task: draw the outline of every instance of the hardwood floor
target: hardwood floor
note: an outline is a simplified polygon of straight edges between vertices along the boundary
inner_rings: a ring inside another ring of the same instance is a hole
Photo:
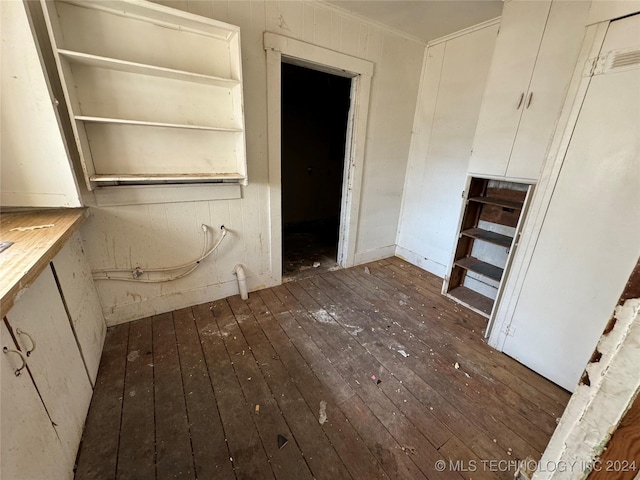
[[[237,296],[110,328],[77,462],[76,479],[354,479],[512,479],[516,460],[541,455],[569,398],[569,394],[508,357],[488,347],[481,338],[486,320],[440,295],[441,280],[395,257],[350,269],[326,273],[251,294],[247,303]],[[444,459],[446,468],[440,473],[434,465]],[[288,442],[280,449],[279,435]]]

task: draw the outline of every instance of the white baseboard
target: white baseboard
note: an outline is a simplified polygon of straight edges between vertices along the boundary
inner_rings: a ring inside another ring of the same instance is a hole
[[[355,254],[355,261],[354,265],[358,265],[375,261],[394,256],[396,245],[389,245],[387,246],[378,248],[364,252],[360,252]]]
[[[443,279],[447,271],[447,266],[431,260],[412,251],[400,246],[396,246],[395,255],[412,264],[437,276]]]
[[[205,286],[193,290],[144,299],[137,302],[104,308],[103,312],[107,326],[111,326],[132,321],[150,316],[173,311],[178,309],[213,301],[238,294],[238,285],[235,280],[222,283]],[[250,292],[272,287],[277,284],[270,274],[268,273],[247,278],[247,285]]]

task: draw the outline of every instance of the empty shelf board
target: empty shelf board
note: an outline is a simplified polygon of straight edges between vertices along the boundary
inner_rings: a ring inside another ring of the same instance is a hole
[[[491,298],[485,296],[475,291],[463,286],[459,286],[449,291],[447,295],[451,297],[460,303],[488,317],[491,313],[494,302]]]
[[[469,201],[475,202],[507,208],[517,210],[521,210],[523,206],[523,202],[516,201],[498,198],[492,197],[470,197]]]
[[[504,270],[499,267],[480,260],[474,257],[465,257],[455,261],[455,265],[470,271],[475,272],[499,282],[501,280]]]
[[[497,245],[507,248],[509,248],[513,241],[513,237],[486,230],[479,228],[473,228],[462,231],[462,235],[463,235]]]

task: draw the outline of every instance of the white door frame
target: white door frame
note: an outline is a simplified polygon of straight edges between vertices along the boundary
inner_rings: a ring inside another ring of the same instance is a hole
[[[351,94],[343,179],[339,240],[337,263],[343,267],[353,266],[355,262],[355,253],[367,125],[371,82],[374,67],[372,62],[270,32],[264,32],[264,47],[266,51],[267,71],[268,149],[270,239],[271,261],[271,275],[274,284],[282,284],[282,221],[281,204],[282,200],[281,171],[281,63],[285,62],[352,79]]]

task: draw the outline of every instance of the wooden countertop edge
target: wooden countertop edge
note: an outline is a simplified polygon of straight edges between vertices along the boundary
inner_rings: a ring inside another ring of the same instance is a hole
[[[82,214],[77,217],[65,230],[55,242],[49,247],[45,253],[38,258],[23,275],[19,281],[15,282],[3,296],[0,300],[0,318],[4,318],[14,304],[16,299],[20,296],[20,292],[29,287],[61,249],[64,244],[79,228],[89,215],[89,210],[85,207],[75,208],[72,210],[82,210]],[[28,214],[34,212],[24,212]]]

